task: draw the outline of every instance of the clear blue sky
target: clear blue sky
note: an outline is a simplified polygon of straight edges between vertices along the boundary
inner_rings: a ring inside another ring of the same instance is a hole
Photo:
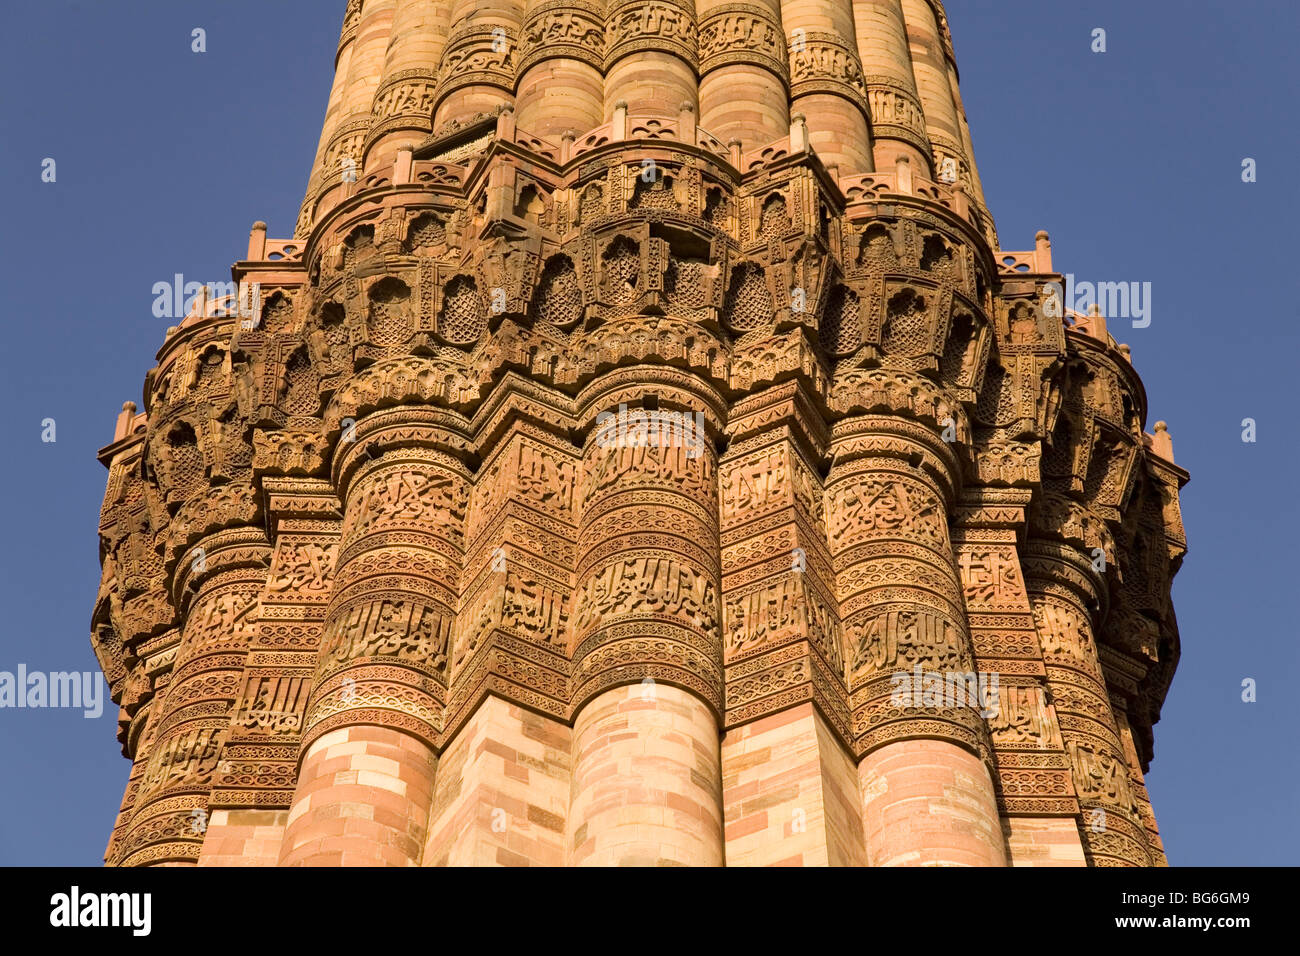
[[[1297,710],[1285,698],[1298,671],[1294,562],[1297,498],[1286,484],[1296,471],[1297,263],[1297,70],[1292,60],[1300,19],[1294,0],[1199,0],[1138,4],[1125,0],[951,0],[947,4],[984,188],[1006,249],[1030,250],[1037,229],[1051,232],[1056,268],[1084,279],[1152,282],[1153,318],[1149,329],[1111,328],[1131,349],[1150,396],[1151,420],[1168,419],[1178,461],[1194,475],[1182,498],[1191,551],[1174,588],[1184,654],[1156,736],[1156,756],[1148,779],[1168,853],[1174,865],[1299,863]],[[152,285],[179,272],[199,281],[226,280],[255,219],[267,220],[272,238],[291,235],[327,98],[343,0],[205,0],[201,2],[46,0],[7,6],[0,44],[0,169],[6,200],[0,247],[4,344],[0,388],[9,436],[0,499],[8,504],[0,554],[0,671],[95,669],[87,633],[98,577],[96,529],[105,476],[94,452],[109,441],[123,400],[136,400],[169,321],[152,316]],[[110,701],[98,721],[67,710],[0,710],[0,864],[99,864],[129,770],[114,741],[116,710]],[[1241,183],[1244,157],[1257,159],[1259,182]],[[1241,442],[1241,421],[1258,421],[1258,443]],[[1258,681],[1258,703],[1241,702],[1241,681]],[[207,53],[190,52],[194,27],[207,30]],[[57,161],[57,183],[40,182],[45,157]],[[1106,29],[1108,52],[1091,53],[1091,33]],[[41,421],[56,420],[57,442],[41,442]]]

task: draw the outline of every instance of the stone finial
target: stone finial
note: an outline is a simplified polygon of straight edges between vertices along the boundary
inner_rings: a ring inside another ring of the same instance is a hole
[[[973,223],[977,224],[971,216],[971,207],[966,193],[965,186],[960,182],[954,182],[950,187],[952,195],[954,211],[963,218],[969,220]]]
[[[792,154],[802,152],[809,148],[809,139],[805,116],[801,113],[793,113],[790,118],[790,150]]]
[[[696,141],[696,118],[694,105],[689,102],[682,102],[679,108],[678,125],[678,135],[680,140],[689,144],[694,145]]]
[[[516,121],[513,103],[506,103],[501,106],[497,115],[496,132],[497,137],[504,141],[513,141],[516,129]]]
[[[393,170],[393,185],[400,185],[412,182],[413,162],[413,147],[408,144],[402,144],[397,150]]]
[[[131,427],[138,407],[132,400],[124,402],[116,423],[113,442],[119,441],[131,434]]]
[[[913,191],[912,171],[910,157],[905,154],[900,154],[896,157],[895,166],[897,181],[897,189],[900,194],[910,195]]]
[[[264,261],[266,254],[267,223],[260,220],[254,223],[250,232],[246,261]]]
[[[1051,243],[1049,233],[1044,230],[1039,230],[1035,236],[1035,271],[1041,274],[1052,273]]]
[[[1174,457],[1172,439],[1168,431],[1167,423],[1163,421],[1157,421],[1154,426],[1154,433],[1152,437],[1152,451],[1169,462],[1174,463]]]

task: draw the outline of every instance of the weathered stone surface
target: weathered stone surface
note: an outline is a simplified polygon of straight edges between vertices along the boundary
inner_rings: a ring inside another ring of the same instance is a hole
[[[242,295],[201,295],[146,377],[143,411],[128,403],[101,458],[109,473],[100,527],[103,568],[91,639],[120,708],[119,741],[134,766],[106,857],[114,865],[1160,865],[1166,862],[1142,776],[1180,647],[1169,587],[1186,549],[1177,495],[1185,480],[1163,422],[1146,434],[1146,392],[1103,317],[1063,313],[1047,234],[1028,252],[1001,251],[975,167],[942,5],[935,0],[654,0],[632,3],[350,0],[317,155],[293,239],[272,240],[259,222],[233,275]]]

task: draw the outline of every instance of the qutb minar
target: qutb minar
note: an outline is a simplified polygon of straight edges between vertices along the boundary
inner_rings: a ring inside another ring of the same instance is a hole
[[[1162,421],[1148,433],[1145,388],[1101,311],[1073,312],[1043,232],[1028,251],[1001,250],[976,169],[946,17],[937,0],[355,0],[347,4],[320,141],[293,237],[275,240],[258,221],[225,289],[192,295],[145,377],[142,410],[127,402],[101,459],[108,469],[92,640],[119,711],[118,739],[133,768],[105,857],[110,865],[1165,865],[1144,773],[1180,646],[1169,587],[1186,550],[1171,439]]]

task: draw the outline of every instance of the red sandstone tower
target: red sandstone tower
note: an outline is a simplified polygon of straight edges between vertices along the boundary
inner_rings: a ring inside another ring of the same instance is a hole
[[[1162,422],[1145,435],[1146,392],[1103,317],[1062,310],[1047,234],[1028,252],[1001,251],[978,179],[946,19],[939,0],[353,0],[347,5],[323,129],[294,238],[272,240],[259,222],[232,274],[242,296],[203,295],[167,337],[145,382],[143,413],[129,402],[101,459],[110,471],[100,527],[103,578],[93,617],[93,643],[120,709],[119,740],[134,766],[106,857],[112,865],[616,865],[1164,865],[1143,773],[1180,646],[1168,589],[1185,551],[1177,494],[1185,480]]]

